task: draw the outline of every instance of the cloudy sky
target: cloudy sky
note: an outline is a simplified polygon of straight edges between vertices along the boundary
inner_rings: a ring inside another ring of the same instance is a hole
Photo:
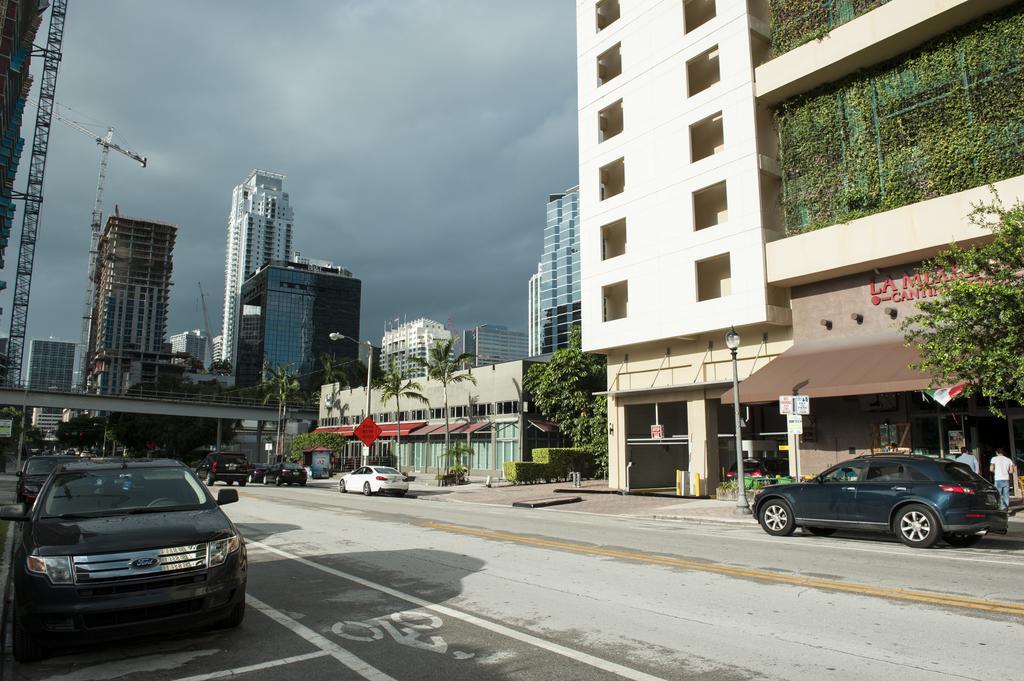
[[[295,246],[304,255],[333,260],[350,268],[363,281],[362,336],[379,342],[385,320],[399,316],[453,319],[460,330],[475,323],[501,323],[525,331],[527,282],[540,256],[547,195],[577,184],[574,5],[560,0],[298,0],[73,0],[69,5],[57,99],[63,113],[102,132],[112,123],[121,143],[149,158],[148,169],[112,152],[103,208],[178,224],[169,332],[203,327],[197,281],[206,289],[213,334],[219,331],[223,297],[226,227],[231,191],[255,167],[285,173],[295,215]],[[28,336],[79,339],[99,150],[84,134],[55,122],[51,139],[29,318]],[[21,220],[20,206],[1,278],[10,284],[0,297],[2,335],[7,334]],[[21,169],[27,168],[35,109],[27,109],[23,131],[27,141]],[[15,187],[24,188],[24,171]],[[45,41],[45,22],[37,40]]]

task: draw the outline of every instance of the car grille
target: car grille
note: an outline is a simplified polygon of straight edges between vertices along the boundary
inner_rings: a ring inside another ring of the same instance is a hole
[[[73,557],[75,580],[76,584],[87,584],[108,583],[112,581],[137,579],[143,577],[163,577],[187,571],[200,570],[206,568],[207,545],[204,543],[181,546],[124,553],[101,554]]]
[[[89,613],[82,616],[84,627],[91,629],[130,624],[171,617],[197,613],[202,610],[203,598],[198,598],[179,602],[139,608],[102,613]]]

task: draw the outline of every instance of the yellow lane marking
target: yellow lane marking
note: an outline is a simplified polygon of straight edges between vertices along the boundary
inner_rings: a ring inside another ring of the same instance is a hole
[[[539,547],[685,569],[775,583],[869,596],[892,600],[913,602],[1013,615],[1024,617],[1024,603],[997,601],[895,588],[880,587],[820,578],[782,574],[770,571],[719,564],[576,543],[428,521],[422,521],[417,526],[448,532]]]

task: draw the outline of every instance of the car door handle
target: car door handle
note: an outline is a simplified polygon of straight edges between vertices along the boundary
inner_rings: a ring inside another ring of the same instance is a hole
[[[854,487],[843,487],[842,490],[845,491],[854,491],[857,489]]]
[[[907,488],[903,486],[894,486],[889,489],[896,491],[907,491]]]

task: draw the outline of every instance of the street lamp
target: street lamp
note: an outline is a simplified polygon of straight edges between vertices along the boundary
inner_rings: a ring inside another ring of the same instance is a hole
[[[368,348],[367,365],[366,396],[364,418],[370,417],[372,371],[372,361],[373,347],[370,341],[364,341]],[[328,337],[333,341],[348,340],[356,343],[357,345],[365,343],[364,342],[341,333],[337,332],[331,332]],[[369,447],[364,444],[362,448],[362,466],[368,465],[369,453]]]
[[[725,339],[726,345],[730,351],[732,359],[735,445],[737,460],[737,503],[735,511],[735,515],[750,515],[751,513],[745,492],[745,480],[743,460],[740,409],[737,357],[737,353],[741,340],[739,335],[733,326],[727,334]]]

